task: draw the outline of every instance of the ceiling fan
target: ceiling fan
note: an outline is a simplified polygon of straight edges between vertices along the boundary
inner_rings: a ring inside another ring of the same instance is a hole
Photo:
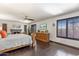
[[[33,21],[35,20],[31,18],[30,19],[27,15],[26,17],[25,15],[24,20]]]

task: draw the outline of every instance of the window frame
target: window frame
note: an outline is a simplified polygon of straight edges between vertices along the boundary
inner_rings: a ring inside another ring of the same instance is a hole
[[[57,37],[63,38],[67,38],[66,37],[60,36],[58,36],[58,21],[62,21],[66,19],[60,19],[62,20],[57,20]],[[67,34],[67,29],[66,32]],[[67,21],[66,20],[66,22],[67,22]],[[67,35],[66,34],[66,36],[67,36]]]
[[[74,16],[76,17],[73,17],[62,19],[57,20],[56,27],[56,37],[61,38],[69,39],[74,40],[78,40],[79,42],[79,39],[77,38],[76,38],[72,37],[74,38],[68,37],[68,20],[70,19],[74,20],[74,18],[79,18],[79,16]],[[58,21],[64,21],[62,20],[66,20],[66,37],[58,36]],[[73,32],[73,34],[74,34],[74,33]]]

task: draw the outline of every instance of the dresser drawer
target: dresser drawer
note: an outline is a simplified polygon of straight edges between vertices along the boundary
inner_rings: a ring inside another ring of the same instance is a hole
[[[48,42],[49,40],[49,34],[45,33],[36,33],[36,39],[44,42]]]

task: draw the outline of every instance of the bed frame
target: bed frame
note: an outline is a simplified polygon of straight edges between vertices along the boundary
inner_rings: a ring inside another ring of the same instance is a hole
[[[18,46],[6,49],[2,50],[0,50],[0,54],[10,51],[17,49],[28,46],[29,45],[20,45],[22,46]]]
[[[0,54],[10,51],[17,49],[24,47],[31,46],[29,47],[35,48],[35,36],[37,35],[33,34],[31,35],[32,39],[32,44],[30,45],[22,45],[10,48],[2,50],[0,50]]]

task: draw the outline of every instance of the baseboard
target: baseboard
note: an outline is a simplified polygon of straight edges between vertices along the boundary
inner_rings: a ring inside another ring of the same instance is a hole
[[[50,41],[50,42],[58,44],[65,46],[72,48],[77,49],[79,50],[79,48],[72,46],[61,43],[52,41]]]

